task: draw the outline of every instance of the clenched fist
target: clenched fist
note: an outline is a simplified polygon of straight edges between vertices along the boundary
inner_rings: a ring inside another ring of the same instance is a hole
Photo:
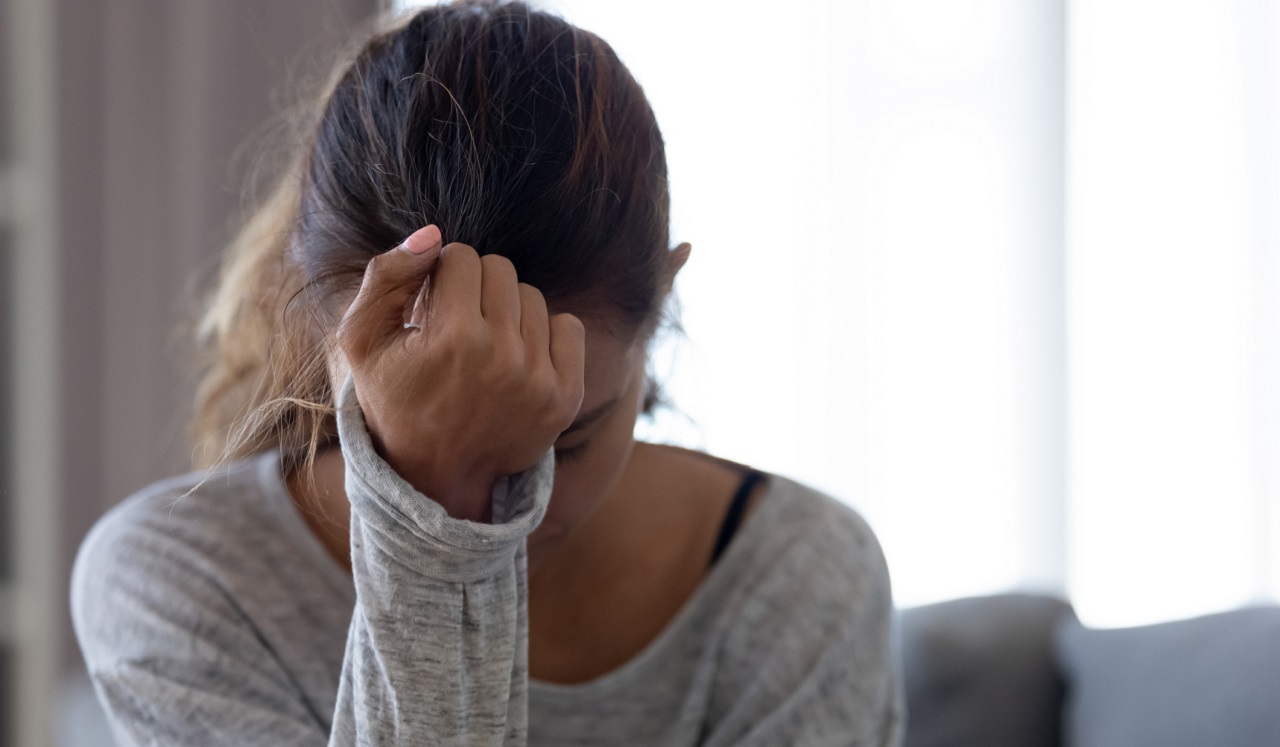
[[[511,261],[498,255],[479,256],[472,247],[456,242],[442,248],[440,230],[427,225],[396,248],[374,257],[368,264],[358,293],[338,327],[337,343],[350,365],[357,395],[374,448],[398,474],[456,518],[488,522],[491,516],[490,495],[496,479],[531,468],[572,422],[582,403],[585,335],[581,320],[570,314],[549,315],[541,291],[519,280]]]

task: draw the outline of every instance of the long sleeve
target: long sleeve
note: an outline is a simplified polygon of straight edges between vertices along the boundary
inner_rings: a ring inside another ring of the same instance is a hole
[[[346,489],[352,506],[351,551],[357,602],[350,628],[332,734],[331,745],[429,744],[523,745],[527,735],[527,591],[525,538],[540,522],[549,500],[555,461],[550,451],[535,468],[504,480],[494,490],[493,525],[453,519],[437,504],[416,491],[374,453],[349,376],[340,397],[339,429],[346,466]]]
[[[334,707],[299,685],[297,650],[321,643],[306,616],[310,600],[333,597],[318,586],[287,587],[297,568],[316,561],[276,534],[282,529],[255,500],[235,496],[253,484],[243,475],[211,477],[205,493],[174,500],[192,481],[190,475],[155,484],[105,516],[85,540],[76,559],[72,587],[73,620],[89,672],[119,745],[349,746],[354,745],[524,745],[527,732],[527,603],[525,537],[539,524],[549,500],[555,464],[551,450],[534,468],[499,481],[494,490],[493,525],[455,519],[401,478],[373,450],[349,377],[340,396],[339,428],[351,508],[351,547],[355,595]]]

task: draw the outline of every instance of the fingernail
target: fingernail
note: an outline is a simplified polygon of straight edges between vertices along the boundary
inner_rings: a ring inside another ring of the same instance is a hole
[[[438,227],[432,224],[416,231],[403,242],[403,246],[409,251],[415,254],[422,254],[437,245],[441,242],[441,233]]]

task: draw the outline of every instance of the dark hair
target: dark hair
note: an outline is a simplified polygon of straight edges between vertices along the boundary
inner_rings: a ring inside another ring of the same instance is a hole
[[[345,294],[354,294],[370,259],[430,222],[440,227],[446,242],[459,241],[511,259],[521,280],[539,288],[551,309],[589,316],[623,339],[650,338],[662,317],[669,238],[669,198],[664,145],[655,117],[639,85],[605,42],[557,17],[519,3],[463,2],[417,10],[372,35],[332,80],[299,153],[270,198],[250,219],[227,253],[220,279],[200,322],[198,337],[206,357],[192,430],[198,447],[228,460],[276,446],[314,458],[318,443],[336,434],[326,359]],[[660,399],[651,377],[644,410],[648,414]]]

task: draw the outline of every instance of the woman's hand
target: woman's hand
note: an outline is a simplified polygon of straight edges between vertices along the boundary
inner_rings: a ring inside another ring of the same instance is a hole
[[[337,329],[337,342],[352,370],[357,393],[374,448],[408,483],[443,506],[453,518],[489,522],[491,489],[498,478],[531,468],[571,423],[582,403],[585,337],[582,321],[570,314],[549,315],[540,290],[519,281],[512,262],[498,255],[479,256],[472,247],[457,242],[441,248],[441,234],[435,226],[426,226],[396,248],[374,257],[367,266],[359,292]],[[412,302],[411,321],[405,325],[405,315]]]

